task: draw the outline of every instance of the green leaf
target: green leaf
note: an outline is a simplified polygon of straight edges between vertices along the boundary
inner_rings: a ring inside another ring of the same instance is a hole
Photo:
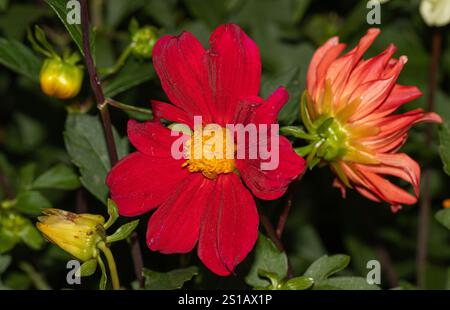
[[[299,106],[301,93],[303,90],[300,79],[300,71],[299,67],[295,67],[272,79],[266,80],[263,86],[263,95],[265,98],[267,97],[280,86],[283,86],[289,94],[289,99],[288,101],[281,110],[278,116],[280,123],[289,125],[298,119],[299,111]]]
[[[11,262],[11,256],[5,255],[0,255],[0,275],[4,273],[9,266]]]
[[[104,83],[104,93],[106,97],[113,97],[132,88],[145,82],[153,78],[155,74],[153,67],[150,62],[144,62],[134,59],[130,59],[120,71],[115,75],[111,79]]]
[[[203,21],[207,24],[212,28],[216,26],[225,22],[228,11],[228,6],[230,2],[221,0],[211,0],[207,1],[199,0],[184,0],[183,2],[186,6],[189,11],[194,17]]]
[[[320,284],[314,286],[313,289],[318,290],[381,290],[378,286],[374,284],[369,284],[365,278],[359,277],[334,277],[320,282]]]
[[[53,9],[68,31],[73,40],[79,48],[80,52],[84,55],[82,41],[82,36],[81,25],[73,24],[68,24],[67,17],[69,13],[67,6],[68,3],[67,0],[45,0],[46,3]],[[95,34],[91,26],[90,33],[90,50],[92,55],[95,55]]]
[[[51,189],[72,190],[78,188],[80,185],[79,179],[77,175],[72,168],[64,164],[60,164],[53,167],[41,175],[33,182],[32,187],[36,189]]]
[[[2,12],[6,10],[9,4],[9,0],[0,0],[0,12]]]
[[[118,208],[117,207],[115,203],[112,199],[108,199],[107,204],[108,213],[109,217],[106,223],[103,225],[105,229],[107,229],[115,223],[119,216]]]
[[[111,243],[119,241],[128,238],[138,225],[139,224],[139,220],[135,220],[133,221],[125,224],[118,228],[112,235],[108,236],[107,237],[107,243]]]
[[[439,131],[440,147],[439,146],[440,155],[444,166],[444,170],[449,176],[450,174],[450,122],[446,121],[441,127]]]
[[[66,148],[73,162],[80,170],[81,177],[80,180],[82,185],[103,203],[107,203],[108,189],[105,183],[106,176],[111,167],[106,144],[101,123],[97,117],[83,114],[69,114],[66,123],[64,136]],[[115,129],[114,134],[117,149],[120,159],[128,153],[128,143],[126,139],[120,139]]]
[[[45,197],[38,191],[26,191],[21,193],[17,196],[17,200],[15,205],[15,209],[23,213],[31,215],[39,215],[43,209],[53,207],[49,200]]]
[[[271,240],[260,233],[258,239],[256,246],[255,253],[255,258],[252,266],[248,275],[246,276],[245,281],[247,284],[253,287],[266,287],[271,284],[267,279],[264,279],[259,276],[259,272],[260,270],[272,273],[277,275],[281,279],[285,278],[287,274],[288,267],[286,254],[283,252],[278,251],[278,250]]]
[[[1,15],[0,22],[0,30],[6,37],[11,39],[22,40],[27,28],[31,24],[35,22],[42,17],[50,15],[50,11],[46,7],[42,7],[33,3],[28,4],[14,3],[5,13]],[[0,8],[1,6],[1,1],[0,2]]]
[[[290,279],[283,284],[281,288],[281,289],[286,290],[305,290],[309,288],[314,284],[314,280],[311,278],[303,276],[299,277],[297,277]]]
[[[16,72],[25,76],[36,82],[40,81],[39,80],[39,74],[41,66],[41,60],[27,47],[21,43],[17,41],[0,38],[0,64],[1,64]]]
[[[320,258],[313,263],[307,270],[304,275],[304,276],[313,278],[316,283],[320,282],[326,279],[332,275],[346,268],[350,261],[350,257],[346,255],[339,254],[330,256],[325,255]]]
[[[90,276],[95,273],[97,266],[97,261],[96,259],[92,259],[83,263],[80,267],[80,275],[81,277],[85,277]]]
[[[15,237],[5,233],[4,231],[0,230],[0,254],[3,253],[5,253],[9,251],[14,248],[14,247],[18,241]]]
[[[21,154],[28,152],[35,151],[38,146],[43,142],[46,136],[46,131],[42,124],[27,115],[20,113],[15,113],[13,116],[13,121],[11,125],[7,128],[6,135],[5,143],[8,149],[13,152]]]
[[[33,249],[37,250],[41,249],[44,243],[44,240],[39,232],[31,222],[28,222],[19,233],[22,241],[28,246]]]
[[[28,189],[33,181],[35,175],[36,165],[35,163],[29,163],[20,168],[19,173],[20,184],[19,191],[22,191]]]
[[[446,208],[448,209],[443,209],[437,212],[435,215],[436,220],[448,229],[450,229],[450,209]]]
[[[143,275],[145,279],[145,283],[144,288],[150,290],[169,290],[180,289],[183,287],[184,283],[190,280],[195,276],[198,275],[198,267],[193,266],[186,268],[173,270],[165,273],[157,272],[144,268]]]

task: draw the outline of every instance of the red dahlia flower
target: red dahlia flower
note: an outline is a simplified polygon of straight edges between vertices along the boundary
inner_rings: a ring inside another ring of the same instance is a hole
[[[397,152],[406,141],[409,128],[414,124],[425,121],[434,122],[442,122],[441,118],[436,113],[427,113],[420,109],[416,109],[403,114],[391,114],[402,105],[423,95],[416,86],[403,86],[396,83],[399,75],[407,60],[407,56],[402,56],[398,59],[391,58],[397,48],[391,44],[386,50],[377,56],[366,60],[360,58],[370,46],[380,31],[376,29],[370,29],[355,48],[342,56],[338,57],[345,47],[336,36],[330,39],[316,51],[311,61],[307,75],[307,90],[302,103],[302,120],[309,133],[306,137],[312,143],[301,150],[304,155],[308,154],[308,164],[329,164],[337,176],[333,185],[340,188],[344,197],[346,188],[353,188],[366,197],[377,202],[384,201],[389,203],[393,211],[397,211],[404,204],[415,204],[419,195],[420,168],[417,163],[406,154]],[[413,195],[393,184],[384,177],[386,175],[400,178],[411,184],[415,190]]]
[[[266,101],[258,97],[261,73],[259,50],[253,41],[236,25],[222,25],[214,31],[210,39],[211,48],[207,51],[191,33],[185,32],[176,37],[164,36],[156,44],[153,51],[153,63],[164,90],[173,105],[156,101],[151,103],[156,120],[140,124],[130,119],[128,126],[128,137],[137,150],[120,161],[109,174],[106,181],[110,189],[112,199],[117,203],[121,216],[136,216],[157,208],[148,223],[147,242],[149,249],[165,253],[185,253],[191,251],[198,241],[198,254],[203,263],[216,274],[227,275],[242,261],[253,247],[257,238],[258,214],[252,194],[262,199],[275,199],[284,194],[290,182],[304,171],[304,160],[294,152],[289,141],[283,137],[279,137],[279,167],[274,170],[260,170],[261,159],[225,159],[213,157],[202,159],[175,159],[171,154],[171,147],[179,137],[171,136],[171,131],[159,122],[159,118],[188,125],[192,131],[194,116],[201,116],[204,124],[218,124],[225,131],[226,124],[275,124],[278,112],[288,99],[288,93],[280,86]],[[192,142],[194,138],[186,135],[186,140]]]

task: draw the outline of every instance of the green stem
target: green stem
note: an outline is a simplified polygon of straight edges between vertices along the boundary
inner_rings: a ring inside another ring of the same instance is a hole
[[[102,78],[104,79],[116,73],[124,66],[126,61],[131,53],[132,50],[131,45],[128,45],[126,49],[124,50],[123,51],[116,62],[112,67],[104,68],[99,69],[99,70],[103,77]]]
[[[152,115],[152,111],[147,109],[129,105],[122,103],[110,98],[106,98],[107,105],[108,104],[122,110],[136,112],[147,115]]]
[[[120,284],[116,265],[113,254],[112,253],[109,248],[104,242],[99,242],[98,247],[104,254],[107,260],[109,268],[112,281],[112,285],[114,290],[119,290],[120,288]]]

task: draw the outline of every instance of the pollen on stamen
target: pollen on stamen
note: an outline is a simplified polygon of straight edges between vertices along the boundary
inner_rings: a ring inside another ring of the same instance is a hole
[[[215,179],[220,174],[232,173],[235,169],[234,155],[235,153],[235,147],[232,135],[227,129],[221,127],[217,130],[200,130],[196,131],[192,134],[191,139],[186,142],[184,146],[184,155],[186,160],[181,166],[187,168],[190,173],[201,172],[207,179]]]

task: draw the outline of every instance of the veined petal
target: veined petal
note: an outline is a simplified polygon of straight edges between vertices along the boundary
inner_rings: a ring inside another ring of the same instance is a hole
[[[120,214],[124,216],[135,216],[140,215],[158,206],[168,198],[173,189],[189,174],[186,170],[182,168],[182,161],[177,161],[171,158],[160,158],[150,157],[139,152],[134,152],[124,158],[115,165],[109,173],[106,179],[106,183],[110,190],[111,197],[117,205]]]
[[[362,56],[365,52],[371,45],[380,32],[380,30],[375,28],[370,28],[367,32],[360,40],[357,46],[353,49],[343,56],[335,60],[330,66],[326,73],[326,79],[331,81],[332,92],[335,97],[335,103],[339,102],[346,83],[352,71],[358,63]]]
[[[317,86],[317,80],[319,76],[317,71],[319,64],[323,62],[323,66],[325,70],[328,69],[329,64],[336,59],[339,53],[336,54],[336,46],[341,46],[341,52],[345,47],[345,45],[339,43],[339,37],[332,37],[330,39],[317,49],[312,58],[309,67],[307,75],[307,89],[310,94],[313,95]],[[330,50],[334,51],[329,54]]]
[[[290,182],[291,182],[304,172],[305,168],[305,160],[295,153],[288,139],[280,135],[279,140],[279,158],[277,167],[272,170],[262,170],[261,164],[269,162],[271,160],[275,160],[274,158],[270,158],[270,160],[252,159],[236,159],[236,166],[246,184],[254,194],[259,198],[269,200],[278,198],[283,195],[286,191]]]
[[[200,43],[191,33],[185,32],[176,37],[167,35],[160,38],[154,47],[152,54],[153,62],[156,71],[161,81],[162,86],[165,92],[172,103],[186,112],[190,115],[201,115],[204,121],[208,123],[212,122],[212,112],[210,108],[212,105],[212,92],[209,84],[207,63],[205,50]]]
[[[152,100],[151,102],[153,115],[155,120],[158,121],[161,119],[164,119],[169,121],[178,123],[185,124],[191,128],[193,128],[193,121],[194,115],[186,113],[186,112],[174,105],[160,101]]]
[[[244,186],[236,174],[233,173],[225,175],[220,175],[216,180],[216,186],[214,190],[214,196],[210,201],[207,212],[203,218],[201,226],[198,249],[198,254],[203,263],[211,270],[218,275],[228,275],[233,272],[235,267],[244,259],[253,247],[257,238],[259,221],[255,203],[250,193]]]
[[[204,213],[213,196],[214,192],[215,182],[204,177],[200,174],[190,174],[189,177],[185,178],[156,211],[151,217],[148,223],[147,238],[147,245],[152,250],[167,254],[176,253],[186,253],[191,251],[197,242],[199,234],[201,220]]]
[[[214,121],[222,126],[233,121],[238,102],[240,98],[254,96],[258,95],[260,85],[261,69],[259,50],[257,46],[245,33],[239,26],[232,24],[227,24],[218,27],[213,33],[210,38],[210,43],[211,47],[208,51],[209,76],[211,89],[214,100],[214,108],[216,112]]]
[[[149,121],[142,123],[140,123],[134,120],[129,120],[128,125],[128,136],[132,144],[141,152],[153,158],[167,158],[174,159],[171,152],[173,143],[178,139],[188,139],[188,137],[179,135],[175,136],[171,136],[171,130],[165,127],[158,122]]]

